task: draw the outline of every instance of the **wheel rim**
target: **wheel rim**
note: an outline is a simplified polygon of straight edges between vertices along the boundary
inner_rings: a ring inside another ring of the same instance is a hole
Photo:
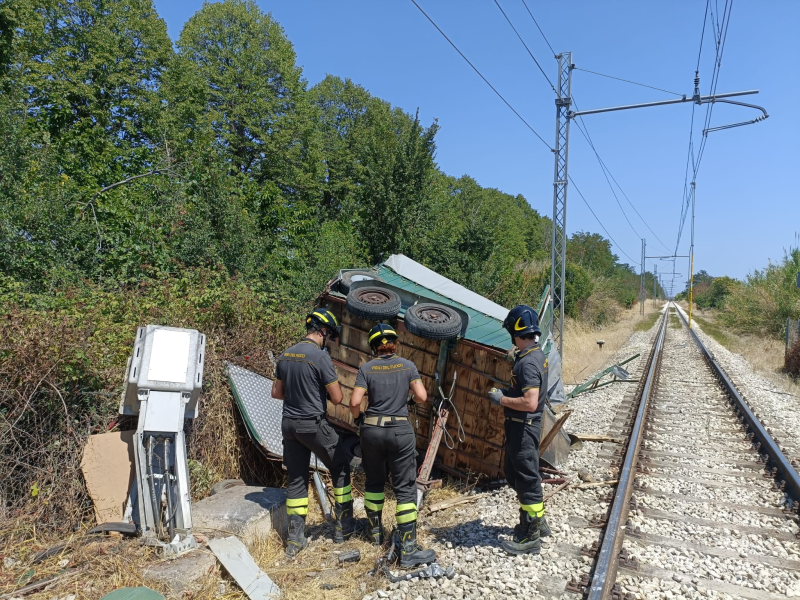
[[[415,311],[416,316],[421,320],[428,323],[437,324],[442,324],[450,322],[453,318],[451,313],[442,307],[432,306],[426,306]]]
[[[358,300],[362,303],[375,306],[387,304],[391,302],[392,298],[390,294],[387,291],[375,288],[366,288],[357,291],[355,295]]]

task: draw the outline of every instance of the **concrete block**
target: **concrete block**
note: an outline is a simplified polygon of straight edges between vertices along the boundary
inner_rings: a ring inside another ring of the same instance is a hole
[[[180,598],[184,592],[190,592],[197,588],[205,576],[216,568],[217,558],[209,551],[202,549],[198,549],[185,554],[175,560],[165,560],[148,567],[143,574],[144,578],[158,583],[167,585],[174,596]]]
[[[256,538],[265,536],[275,528],[281,536],[286,527],[285,489],[265,488],[258,486],[235,486],[193,504],[192,508],[193,530],[204,533],[210,538],[226,537],[232,534],[242,538],[247,544]]]

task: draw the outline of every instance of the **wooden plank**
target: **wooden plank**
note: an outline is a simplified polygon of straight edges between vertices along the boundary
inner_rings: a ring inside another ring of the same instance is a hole
[[[470,496],[462,496],[445,500],[427,507],[427,511],[431,513],[453,507],[458,505],[475,501],[488,495],[489,494],[483,493],[481,494],[477,494]]]
[[[208,545],[214,554],[248,597],[252,600],[265,600],[269,598],[277,599],[280,595],[280,590],[269,577],[258,567],[242,542],[233,535],[225,538],[209,540]]]
[[[571,410],[567,410],[560,414],[557,420],[540,444],[539,454],[542,455],[546,450],[555,438],[572,412]]]

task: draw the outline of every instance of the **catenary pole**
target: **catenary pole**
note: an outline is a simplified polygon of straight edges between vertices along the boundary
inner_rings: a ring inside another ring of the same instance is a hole
[[[693,291],[693,268],[694,254],[695,232],[695,208],[696,184],[693,180],[691,183],[691,194],[692,212],[691,231],[690,254],[690,268],[689,291],[689,315],[688,326],[690,330],[692,326]]]
[[[644,316],[645,309],[644,304],[646,300],[645,279],[646,255],[646,241],[644,237],[641,240],[642,245],[641,250],[640,282],[639,301],[640,299],[640,314]]]
[[[565,268],[567,231],[566,227],[568,172],[568,160],[571,94],[571,80],[573,67],[571,51],[556,55],[558,62],[558,78],[556,106],[556,128],[553,201],[553,210],[550,289],[554,301],[553,324],[554,342],[558,344],[558,351],[563,356]]]

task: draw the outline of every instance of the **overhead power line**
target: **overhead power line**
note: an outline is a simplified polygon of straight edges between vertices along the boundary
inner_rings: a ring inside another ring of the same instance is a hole
[[[552,46],[545,35],[526,3],[525,0],[521,0],[531,18],[548,46],[555,57],[556,54]]]
[[[634,259],[622,249],[622,248],[614,239],[605,227],[574,181],[570,174],[569,179],[578,194],[584,202],[601,227],[608,237],[614,244],[631,262],[631,264],[635,265],[639,262]]]
[[[512,106],[488,80],[450,39],[424,10],[419,5],[415,0],[410,0],[418,9],[460,55],[507,106],[546,147],[553,153],[554,150],[544,139]]]
[[[588,127],[582,117],[579,117],[580,123],[575,122],[583,136],[589,144],[597,159],[605,178],[614,197],[626,221],[638,238],[642,237],[636,230],[623,207],[611,182],[609,176],[613,179],[617,186],[640,219],[667,251],[670,251],[667,247],[654,232],[638,211],[605,164],[595,146],[588,131]],[[524,47],[539,68],[544,73],[540,65],[523,39],[505,12],[499,4],[497,0],[495,2]],[[553,51],[549,41],[530,10],[524,0],[522,0],[528,13],[550,49]],[[548,77],[544,75],[553,90],[556,91]],[[578,107],[573,94],[573,101]],[[667,91],[659,88],[653,88],[662,91]],[[594,73],[592,70],[587,72]],[[640,86],[645,84],[636,84]],[[644,86],[648,88],[653,86]],[[682,94],[675,94],[680,96]]]
[[[585,69],[578,67],[574,67],[574,70],[577,70],[612,79],[628,83],[635,85],[660,91],[674,95],[680,97],[685,96],[685,95],[649,85],[640,83],[634,81],[621,78]]]
[[[531,58],[547,81],[553,91],[557,97],[558,92],[540,64],[536,59],[531,51],[505,12],[499,4],[498,0],[494,0],[495,3],[520,41],[523,45]]]
[[[473,64],[456,45],[433,20],[420,6],[415,0],[410,0],[417,8],[458,53],[507,106],[526,126],[539,140],[546,145],[551,152],[555,151],[530,125],[520,114],[499,92],[477,68]],[[613,238],[601,221],[573,180],[572,176],[568,176],[570,181],[585,204],[608,237],[611,242],[617,247],[619,251],[627,257],[631,262],[631,264],[637,264],[637,261],[624,251],[620,245]],[[498,7],[504,15],[508,19],[498,3]],[[550,84],[549,78],[543,73]],[[531,55],[531,59],[533,57],[532,53],[528,50]],[[543,38],[545,34],[542,32]],[[538,63],[534,57],[534,61]],[[522,41],[521,36],[519,41]],[[546,36],[544,41],[547,41]],[[509,24],[511,25],[510,19]]]

